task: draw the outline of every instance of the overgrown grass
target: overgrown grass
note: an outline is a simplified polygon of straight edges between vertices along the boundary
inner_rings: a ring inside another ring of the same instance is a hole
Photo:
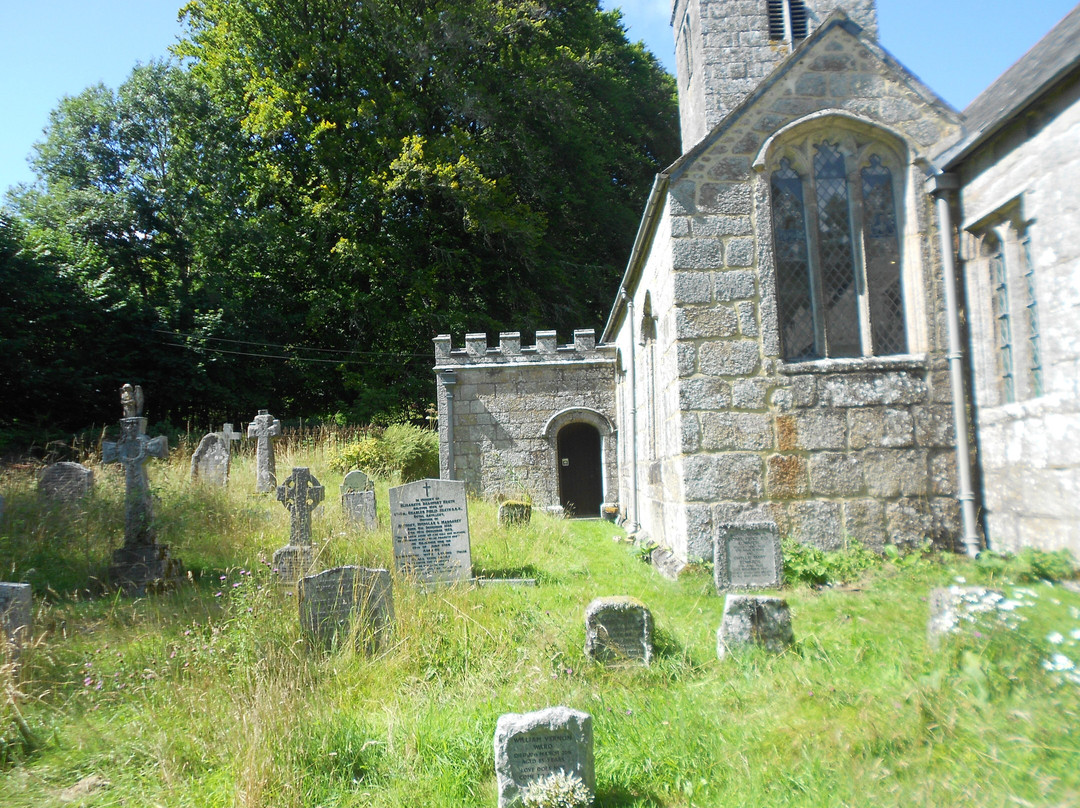
[[[8,506],[0,531],[1,578],[33,582],[38,597],[34,640],[20,667],[1,674],[8,703],[0,714],[5,763],[0,771],[0,806],[495,806],[492,738],[498,715],[564,704],[594,715],[598,806],[1054,806],[1080,803],[1080,687],[1044,666],[1057,653],[1080,658],[1080,595],[1046,583],[1021,583],[1016,569],[941,554],[842,562],[847,586],[819,589],[796,583],[784,592],[792,607],[797,646],[778,657],[750,651],[718,662],[714,642],[723,607],[704,568],[675,583],[656,575],[607,523],[558,521],[535,514],[531,526],[499,527],[494,504],[470,501],[473,560],[477,575],[537,577],[537,588],[449,587],[424,593],[405,579],[393,582],[397,621],[390,642],[372,659],[345,647],[329,654],[311,652],[301,640],[294,596],[276,585],[264,562],[288,536],[287,511],[273,499],[253,494],[254,466],[246,453],[236,458],[229,490],[188,486],[186,457],[151,467],[163,539],[193,571],[193,581],[174,593],[138,599],[96,595],[89,578],[100,573],[122,534],[122,478],[100,470],[95,496],[70,512],[40,504],[27,475],[10,474],[0,484]],[[279,475],[294,465],[309,465],[328,492],[314,531],[321,563],[393,567],[385,483],[377,486],[382,528],[369,534],[347,528],[336,497],[341,473],[330,468],[331,446],[290,447],[278,455]],[[657,651],[652,667],[601,667],[584,657],[584,608],[596,595],[632,595],[647,603],[655,616]],[[935,652],[926,647],[928,590],[957,580],[995,585],[1024,603],[1015,631],[993,623],[973,625]],[[13,719],[16,705],[38,745],[23,743]]]

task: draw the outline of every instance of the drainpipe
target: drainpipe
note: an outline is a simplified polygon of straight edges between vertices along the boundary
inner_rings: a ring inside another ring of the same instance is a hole
[[[629,360],[631,431],[630,439],[631,451],[631,494],[633,514],[633,518],[627,526],[628,533],[636,533],[641,527],[639,519],[638,464],[638,447],[636,373],[636,341],[634,333],[634,324],[635,320],[633,300],[623,287],[620,291],[620,295],[627,308],[627,319],[629,330]]]
[[[968,555],[974,559],[982,548],[977,526],[976,498],[972,482],[967,410],[962,359],[962,346],[956,285],[955,255],[952,242],[953,226],[948,194],[960,187],[956,174],[940,173],[932,176],[928,183],[936,204],[944,278],[944,290],[949,347],[948,356],[950,371],[958,472],[960,489],[958,497],[962,511],[963,544]]]
[[[445,432],[447,452],[447,466],[446,479],[455,480],[454,427],[454,387],[457,383],[455,371],[446,371],[439,374],[439,378],[444,388],[446,400],[446,415]]]

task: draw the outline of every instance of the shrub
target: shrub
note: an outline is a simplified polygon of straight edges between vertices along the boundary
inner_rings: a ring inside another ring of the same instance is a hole
[[[358,468],[372,476],[387,478],[393,477],[405,482],[431,477],[439,477],[439,446],[438,435],[435,431],[405,423],[389,425],[381,434],[365,437],[342,448],[331,463],[332,467],[342,472]]]
[[[853,540],[845,549],[827,552],[789,538],[783,541],[782,549],[784,566],[784,580],[786,584],[804,583],[813,586],[824,586],[854,579],[866,570],[881,563],[881,558],[858,542]]]
[[[977,565],[995,577],[1007,578],[1017,582],[1033,582],[1041,580],[1059,581],[1074,578],[1078,574],[1075,562],[1069,550],[1047,551],[1031,547],[1024,547],[1015,554],[998,552],[987,550],[978,555]]]

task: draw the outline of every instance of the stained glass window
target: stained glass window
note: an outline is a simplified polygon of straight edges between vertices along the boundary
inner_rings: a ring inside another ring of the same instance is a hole
[[[778,293],[778,311],[786,359],[812,358],[818,355],[815,343],[815,327],[808,258],[802,178],[790,165],[785,158],[772,176],[772,206]]]
[[[814,163],[816,193],[818,250],[821,284],[821,302],[826,343],[826,355],[836,357],[858,356],[862,354],[853,246],[852,241],[847,176],[844,158],[836,146],[824,143],[817,147]]]

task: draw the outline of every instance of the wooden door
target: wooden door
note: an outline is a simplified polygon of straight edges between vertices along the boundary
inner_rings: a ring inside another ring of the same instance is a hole
[[[601,441],[599,431],[587,423],[571,423],[560,429],[557,439],[560,502],[569,515],[579,517],[599,517],[603,494],[601,452]]]

